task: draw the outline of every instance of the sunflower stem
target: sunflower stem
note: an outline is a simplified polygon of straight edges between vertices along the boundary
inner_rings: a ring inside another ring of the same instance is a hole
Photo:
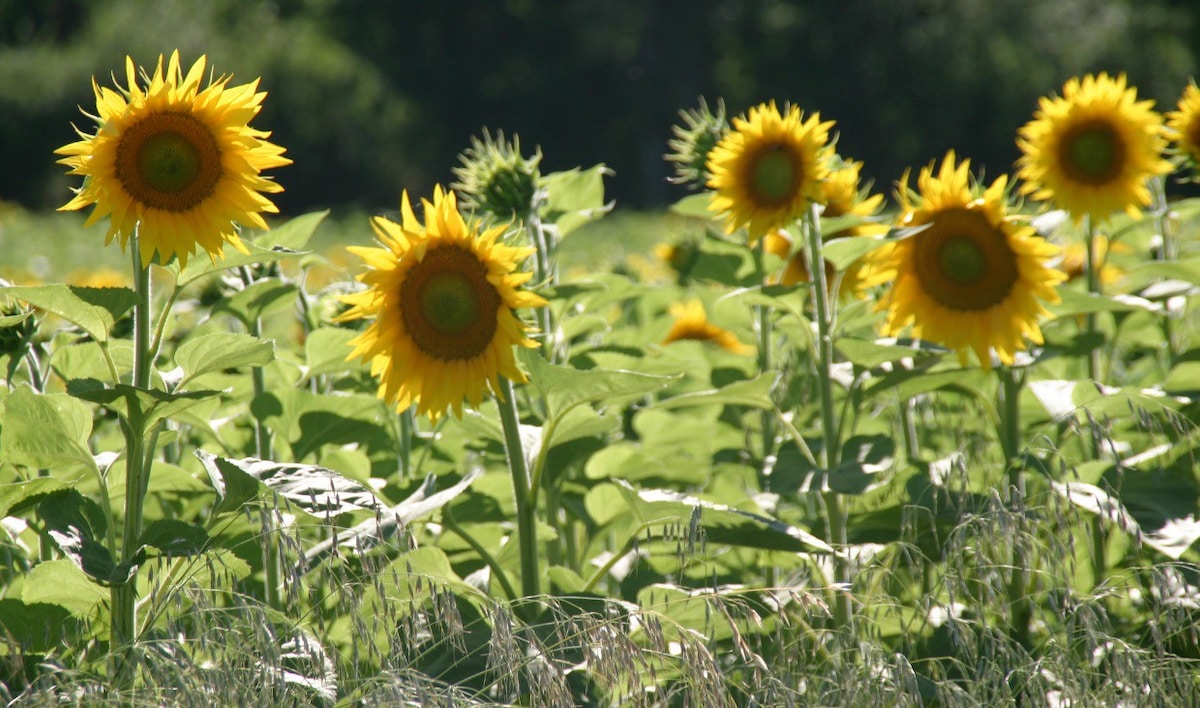
[[[526,227],[535,249],[535,282],[543,286],[553,286],[555,277],[551,244],[547,239],[539,217],[535,210],[531,210],[526,221]],[[552,309],[548,306],[535,309],[542,335],[542,351],[544,359],[554,363],[557,348],[555,326]]]
[[[497,403],[499,408],[507,460],[513,483],[518,529],[517,528],[521,571],[522,595],[528,599],[540,595],[536,529],[536,508],[533,502],[525,453],[521,439],[519,419],[514,388],[511,381],[501,376],[501,391],[497,392]]]
[[[1175,240],[1171,232],[1169,215],[1170,211],[1165,189],[1164,178],[1160,176],[1150,180],[1152,195],[1153,193],[1155,215],[1161,240],[1161,247],[1155,252],[1156,260],[1165,261],[1173,261],[1176,257],[1176,251]],[[1178,344],[1170,307],[1160,319],[1165,342],[1167,346],[1168,368],[1174,367],[1178,357]]]
[[[1101,294],[1101,287],[1095,253],[1096,231],[1093,219],[1085,216],[1086,280],[1088,292],[1095,295]],[[1089,379],[1100,384],[1100,355],[1101,347],[1091,340],[1099,335],[1097,313],[1089,312],[1086,316],[1086,330],[1089,337],[1089,345],[1087,361]]]
[[[823,443],[820,461],[828,476],[840,463],[840,431],[833,393],[833,378],[832,369],[834,355],[831,306],[825,272],[819,206],[814,203],[806,214],[809,272],[814,301],[817,330],[817,348],[815,359],[820,398]],[[826,489],[821,492],[826,512],[827,542],[835,548],[834,565],[834,580],[835,586],[834,619],[838,628],[847,628],[852,620],[850,567],[844,552],[848,544],[846,512],[839,493]]]
[[[758,364],[760,373],[765,374],[772,371],[773,365],[772,347],[773,337],[772,308],[765,304],[755,305],[758,340]],[[765,480],[770,478],[775,463],[775,445],[776,441],[775,410],[765,409],[762,412],[762,457],[760,469]],[[762,286],[766,288],[768,277],[765,266],[765,237],[758,240],[753,249],[757,273]]]
[[[1012,617],[1012,637],[1025,648],[1030,646],[1030,625],[1032,609],[1028,596],[1028,586],[1030,574],[1027,564],[1028,560],[1021,545],[1021,536],[1024,532],[1024,515],[1025,483],[1020,452],[1021,429],[1019,409],[1019,398],[1023,380],[1019,372],[1011,367],[1001,366],[997,370],[1001,380],[1001,433],[1007,473],[1007,499],[1010,511],[1016,521],[1012,538],[1012,573],[1008,589],[1008,602]]]
[[[126,480],[123,532],[119,563],[131,562],[138,550],[142,527],[145,492],[148,486],[149,456],[146,446],[144,416],[131,405],[123,430],[125,436]],[[136,638],[136,571],[128,583],[114,583],[110,589],[111,611],[111,669],[114,681],[118,687],[129,687],[134,679],[137,666],[131,651]],[[138,231],[136,227],[131,235],[130,249],[136,302],[133,309],[134,341],[132,384],[135,389],[149,389],[153,356],[150,346],[150,322],[151,290],[149,266],[142,263]]]
[[[406,481],[412,477],[412,441],[414,433],[415,415],[414,409],[411,405],[398,414],[400,429],[398,439],[399,448],[398,453],[398,465],[402,480]]]

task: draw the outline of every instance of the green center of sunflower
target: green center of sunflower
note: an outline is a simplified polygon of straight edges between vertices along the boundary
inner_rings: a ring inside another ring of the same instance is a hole
[[[421,311],[430,327],[444,334],[451,335],[460,334],[466,330],[479,318],[479,299],[472,283],[464,274],[456,272],[434,273],[422,287],[418,295]]]
[[[1070,131],[1064,136],[1062,160],[1063,167],[1074,180],[1089,184],[1106,184],[1119,174],[1124,158],[1123,146],[1113,128],[1108,122],[1092,121],[1081,125]]]
[[[985,275],[988,266],[986,254],[973,238],[965,236],[952,236],[943,243],[937,253],[938,261],[944,277],[951,281],[962,284],[968,284],[977,281]]]
[[[793,196],[797,179],[797,170],[790,156],[784,146],[772,145],[759,155],[752,167],[751,184],[755,198],[763,204],[774,205],[784,203]]]
[[[170,192],[179,192],[192,183],[200,173],[201,165],[201,157],[195,145],[181,135],[173,133],[162,133],[145,139],[137,155],[139,173],[148,185],[161,191]]]
[[[413,345],[427,356],[440,361],[467,360],[483,355],[491,345],[499,326],[500,311],[504,304],[500,294],[488,279],[488,268],[471,249],[455,245],[441,245],[426,252],[424,258],[410,268],[400,288],[399,298],[400,314]]]
[[[188,211],[200,205],[213,194],[223,174],[221,149],[209,128],[191,113],[151,113],[122,132],[117,145],[114,168],[117,179],[133,199],[147,207],[176,212]]]

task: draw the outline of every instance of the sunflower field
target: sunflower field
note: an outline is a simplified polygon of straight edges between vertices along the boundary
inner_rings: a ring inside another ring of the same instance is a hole
[[[1162,113],[1122,75],[1087,74],[1050,88],[1012,138],[1021,153],[1010,174],[985,176],[957,151],[904,172],[887,191],[862,178],[864,164],[839,150],[837,117],[780,99],[730,116],[719,99],[681,110],[663,156],[690,194],[661,214],[623,213],[605,193],[613,173],[602,163],[553,172],[516,135],[484,131],[463,148],[449,184],[397,196],[396,209],[353,220],[326,211],[280,216],[273,200],[293,159],[255,120],[272,89],[175,53],[92,80],[95,104],[55,158],[75,183],[53,220],[0,211],[0,227],[35,245],[48,229],[92,236],[96,252],[75,270],[47,278],[6,266],[0,287],[0,696],[9,705],[918,705],[1200,705],[1200,319],[1200,199],[1168,197],[1168,186],[1194,180],[1200,159],[1200,89],[1193,83]]]

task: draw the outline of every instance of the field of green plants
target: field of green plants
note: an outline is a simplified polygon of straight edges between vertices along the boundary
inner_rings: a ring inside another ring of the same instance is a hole
[[[95,120],[57,154],[80,184],[53,216],[0,205],[0,371],[0,698],[12,705],[1039,705],[1197,705],[1200,694],[1200,404],[1200,200],[1168,197],[1200,158],[1200,89],[1158,114],[1120,77],[1101,75],[1050,88],[1029,124],[1012,128],[1024,156],[1010,177],[972,173],[969,155],[949,154],[886,185],[860,184],[853,156],[837,154],[835,117],[772,102],[730,119],[716,102],[685,110],[664,153],[693,193],[662,214],[627,212],[604,196],[614,175],[601,164],[543,174],[540,152],[502,134],[484,134],[465,147],[446,191],[402,195],[386,213],[276,215],[269,197],[291,160],[250,123],[265,94],[174,58],[97,80]]]

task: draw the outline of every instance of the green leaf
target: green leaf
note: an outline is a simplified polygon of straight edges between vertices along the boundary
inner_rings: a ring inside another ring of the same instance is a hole
[[[357,444],[366,450],[383,449],[393,450],[393,442],[383,418],[391,412],[375,396],[362,394],[334,396],[316,394],[304,388],[286,388],[264,393],[251,401],[251,412],[268,426],[278,439],[285,442],[291,447],[293,460],[303,460],[310,456],[318,456],[325,445]]]
[[[246,366],[256,367],[266,365],[274,359],[274,342],[270,340],[262,340],[246,334],[223,332],[213,332],[191,337],[179,346],[175,355],[175,361],[183,370],[186,376],[180,383],[181,388],[188,381],[210,372]]]
[[[0,518],[18,514],[42,498],[68,489],[69,485],[62,481],[51,477],[39,477],[24,482],[12,483],[0,485]]]
[[[105,536],[107,521],[99,505],[72,489],[45,499],[38,505],[38,514],[43,520],[51,537],[63,553],[87,575],[103,585],[126,583],[131,579],[142,559],[140,552],[126,564],[117,565],[108,547],[99,539]]]
[[[4,634],[12,639],[26,656],[35,653],[45,653],[59,647],[64,639],[64,632],[71,618],[71,611],[62,605],[40,602],[28,603],[16,598],[0,598],[0,627],[4,627]]]
[[[605,165],[599,164],[585,170],[578,168],[550,174],[542,180],[547,196],[541,210],[543,222],[555,224],[560,238],[588,222],[598,219],[612,209],[613,202],[605,203],[603,178],[612,173]]]
[[[859,339],[847,336],[838,338],[835,345],[838,351],[848,360],[854,364],[866,369],[873,369],[885,363],[898,361],[902,359],[915,357],[920,352],[912,347],[900,345],[889,339],[881,340],[869,340]]]
[[[208,390],[169,392],[156,389],[141,389],[128,384],[107,385],[101,381],[93,379],[78,379],[67,382],[67,390],[73,397],[103,405],[128,418],[132,415],[141,418],[143,429],[149,430],[153,425],[184,411],[212,397],[219,396],[221,392]]]
[[[196,455],[214,480],[227,480],[230,469],[239,471],[287,500],[307,513],[323,518],[353,511],[366,510],[379,511],[383,505],[370,489],[329,469],[320,466],[277,462],[255,458],[228,459],[197,449]]]
[[[60,559],[43,562],[33,567],[26,576],[23,586],[21,600],[28,605],[43,603],[60,606],[67,609],[74,617],[87,618],[99,604],[109,599],[110,594],[108,590],[92,580],[70,559]]]
[[[157,549],[164,557],[193,556],[203,552],[209,541],[209,536],[203,527],[174,519],[160,519],[152,522],[146,526],[139,541],[141,546]]]
[[[133,307],[137,301],[136,293],[128,288],[95,288],[52,284],[37,286],[17,286],[0,289],[2,293],[9,295],[54,314],[78,326],[96,341],[107,341],[109,333],[118,318]]]
[[[1057,318],[1103,312],[1121,312],[1142,311],[1162,313],[1164,307],[1154,302],[1130,295],[1118,295],[1109,297],[1067,288],[1059,288],[1061,302],[1049,305],[1047,309]]]
[[[627,371],[595,369],[583,370],[551,364],[538,354],[524,348],[520,353],[523,362],[529,370],[531,383],[546,399],[548,411],[547,420],[561,417],[575,407],[584,404],[606,402],[653,393],[682,378],[683,374],[672,376],[659,376]]]
[[[778,375],[771,373],[764,373],[753,379],[737,381],[720,388],[681,394],[655,403],[654,407],[660,409],[673,409],[692,406],[715,405],[731,405],[769,410],[774,409],[774,403],[771,397],[771,391],[775,384]]]
[[[958,392],[987,401],[989,397],[985,394],[990,381],[989,372],[976,368],[937,371],[933,372],[921,370],[899,370],[888,373],[865,389],[865,398],[869,399],[886,392],[892,392],[902,401],[917,395],[942,390]]]
[[[836,270],[843,271],[867,254],[886,244],[885,240],[866,237],[846,237],[842,238],[835,238],[824,243],[822,249],[823,258],[834,266]]]
[[[8,328],[19,324],[33,315],[33,310],[27,310],[17,314],[2,316],[0,316],[0,328]]]
[[[305,359],[307,367],[304,372],[305,380],[321,375],[339,374],[364,368],[364,365],[357,360],[347,362],[347,356],[353,350],[348,342],[360,333],[352,329],[327,327],[318,329],[310,333],[305,341]]]
[[[712,219],[716,216],[709,208],[711,201],[711,194],[706,191],[686,196],[670,206],[670,212],[682,216],[703,219]]]
[[[313,212],[292,218],[285,223],[264,232],[260,232],[254,239],[254,243],[260,246],[269,247],[274,251],[281,249],[292,252],[286,255],[296,255],[304,249],[308,247],[308,243],[315,232],[331,211],[327,210]]]
[[[806,531],[763,515],[708,501],[670,490],[654,489],[640,490],[618,479],[616,483],[625,498],[627,506],[641,521],[658,523],[667,522],[688,526],[694,523],[693,518],[698,517],[698,524],[704,531],[709,542],[766,550],[776,550],[794,552],[808,552],[817,551],[832,553],[833,549],[822,540]]]
[[[295,285],[274,279],[266,279],[254,283],[229,297],[218,301],[213,308],[213,313],[226,312],[235,316],[250,330],[256,320],[294,305],[298,290]]]
[[[827,481],[827,488],[835,492],[851,495],[861,495],[877,487],[880,483],[878,475],[892,467],[895,448],[894,441],[890,436],[878,435],[856,435],[846,440],[843,446],[839,465],[828,474]]]
[[[21,386],[4,400],[3,426],[0,430],[0,458],[14,465],[48,469],[73,465],[94,466],[94,460],[87,443],[92,429],[92,413],[88,406],[66,394],[37,394],[29,386]]]

